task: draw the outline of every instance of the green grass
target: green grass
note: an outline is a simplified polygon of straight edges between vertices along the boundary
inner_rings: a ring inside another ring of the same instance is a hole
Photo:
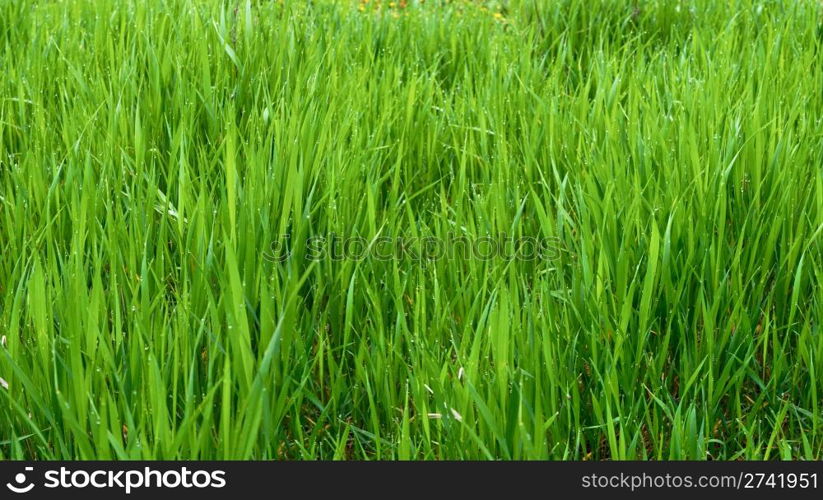
[[[486,2],[409,1],[407,8],[344,1],[2,0],[0,8],[0,378],[0,459],[774,459],[823,459],[823,23],[818,1],[692,0],[517,0]],[[307,256],[306,239],[319,236],[477,238],[501,233],[556,242],[552,259],[338,259]],[[292,250],[285,259],[266,258],[275,243],[285,240]]]

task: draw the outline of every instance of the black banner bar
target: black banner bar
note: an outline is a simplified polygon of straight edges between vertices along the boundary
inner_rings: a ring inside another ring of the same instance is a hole
[[[272,497],[302,491],[311,497],[348,495],[383,497],[400,493],[428,498],[464,498],[468,495],[516,497],[544,491],[548,498],[557,494],[582,494],[587,498],[619,494],[636,498],[657,497],[664,493],[680,492],[690,494],[743,498],[764,493],[786,495],[796,498],[821,498],[823,491],[823,462],[167,462],[123,462],[101,461],[67,462],[7,462],[0,462],[0,498],[63,498],[67,495],[80,495],[84,498],[197,498],[232,495]]]

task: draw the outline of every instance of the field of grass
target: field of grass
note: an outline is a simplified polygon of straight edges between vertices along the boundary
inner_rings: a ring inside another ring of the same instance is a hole
[[[3,0],[0,8],[0,459],[823,459],[823,17],[817,0],[602,0],[400,1]],[[497,253],[449,258],[428,251],[427,243],[459,240],[497,242]],[[370,252],[340,255],[311,246],[336,239],[373,250],[386,241],[404,248],[387,259]],[[537,259],[514,253],[528,237],[546,244]]]

